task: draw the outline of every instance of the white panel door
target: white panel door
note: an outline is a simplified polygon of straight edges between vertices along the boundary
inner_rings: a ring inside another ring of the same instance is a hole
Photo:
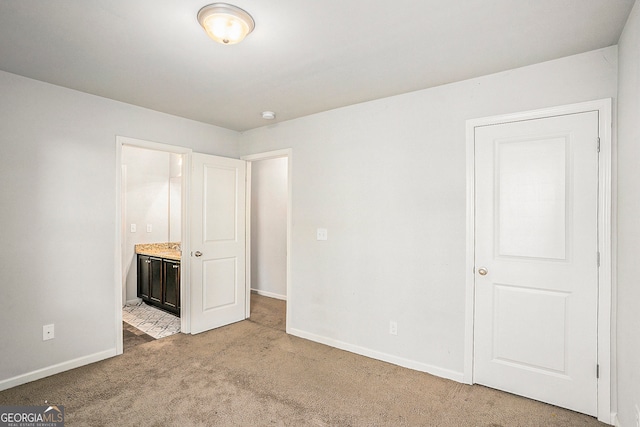
[[[195,334],[245,319],[246,292],[245,271],[245,192],[246,161],[194,153],[192,157],[192,182],[190,200],[191,216],[191,280],[191,332]]]
[[[598,275],[597,209],[598,197],[598,112],[582,113],[479,127],[475,128],[476,214],[474,348],[474,382],[592,415],[597,414],[597,331]]]

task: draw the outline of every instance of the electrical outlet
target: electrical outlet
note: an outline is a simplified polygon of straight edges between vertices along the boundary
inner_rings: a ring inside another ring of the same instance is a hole
[[[317,231],[317,240],[327,240],[328,238],[328,233],[327,229],[322,228],[318,228]]]
[[[635,417],[636,427],[640,427],[640,408],[637,403],[635,406]]]
[[[135,233],[137,231],[137,227],[136,224],[132,223],[130,226],[130,231],[131,233]]]
[[[389,333],[392,335],[397,335],[398,331],[398,329],[397,322],[392,320],[389,325]]]
[[[146,230],[148,233],[152,232],[152,224],[147,224],[146,229]]]
[[[50,324],[48,325],[44,325],[43,328],[43,341],[49,340],[54,338],[54,324]]]

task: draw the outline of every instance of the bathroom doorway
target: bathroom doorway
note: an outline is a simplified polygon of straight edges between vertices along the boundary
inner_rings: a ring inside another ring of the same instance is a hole
[[[181,332],[181,297],[180,293],[183,208],[182,185],[184,154],[133,144],[123,144],[121,152],[121,175],[122,303],[123,351],[133,346]]]

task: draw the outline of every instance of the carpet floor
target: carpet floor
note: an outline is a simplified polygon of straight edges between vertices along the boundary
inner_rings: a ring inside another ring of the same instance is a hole
[[[477,385],[469,386],[360,356],[289,335],[284,332],[284,302],[253,295],[251,319],[197,335],[178,334],[135,346],[122,355],[0,392],[0,405],[41,405],[45,403],[65,405],[66,426],[455,426],[555,426],[604,426],[591,417]]]
[[[155,338],[134,327],[127,323],[123,321],[123,351],[126,352],[133,347],[141,344],[155,340]]]

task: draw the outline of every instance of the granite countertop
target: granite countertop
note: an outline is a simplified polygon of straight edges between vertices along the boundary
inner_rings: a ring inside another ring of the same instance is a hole
[[[180,261],[181,257],[180,242],[170,242],[166,243],[137,244],[136,243],[135,250],[136,254],[146,255]]]

